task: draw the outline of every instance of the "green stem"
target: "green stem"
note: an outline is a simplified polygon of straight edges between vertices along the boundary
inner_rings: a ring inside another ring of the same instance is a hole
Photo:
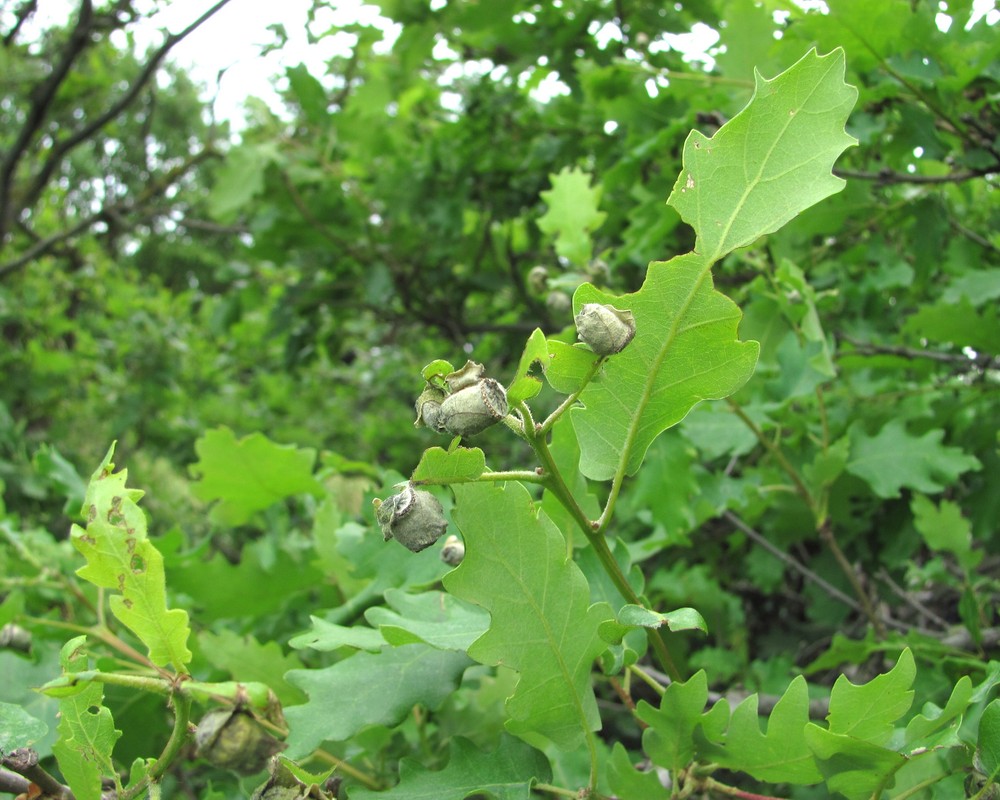
[[[830,433],[827,412],[823,392],[822,385],[817,385],[815,390],[820,418],[822,433],[822,448],[824,455],[828,452],[830,441]]]
[[[874,629],[879,639],[884,639],[886,635],[886,630],[868,594],[862,585],[856,572],[840,548],[828,521],[824,521],[817,530],[821,539],[827,546],[851,585],[862,606],[863,611]]]
[[[72,688],[81,683],[95,682],[125,687],[167,696],[173,692],[172,684],[164,678],[121,673],[105,672],[98,670],[87,670],[79,672],[67,672],[41,687],[42,691],[54,689]]]
[[[665,692],[665,687],[658,681],[636,664],[633,664],[628,667],[629,671],[636,675],[654,691],[657,695],[662,696]]]
[[[153,664],[148,658],[125,642],[105,626],[85,626],[74,623],[37,617],[25,617],[26,621],[34,625],[51,627],[69,631],[97,638],[113,649],[118,651],[133,661],[159,673],[165,678],[171,678],[171,673]]]
[[[536,783],[531,787],[536,791],[563,797],[578,799],[580,796],[579,792],[545,783]],[[596,797],[594,794],[589,797]]]
[[[189,726],[192,698],[175,693],[173,697],[174,711],[174,725],[170,736],[161,754],[150,769],[145,779],[141,781],[130,789],[122,793],[121,800],[132,800],[140,795],[153,784],[157,784],[174,761],[178,757],[190,736]]]
[[[410,481],[414,486],[437,485],[448,485],[477,482],[497,482],[516,481],[546,485],[545,477],[534,470],[509,470],[507,471],[487,471],[474,478],[460,478],[434,477]]]
[[[942,775],[936,775],[923,781],[912,786],[900,794],[893,797],[892,800],[904,800],[918,794],[928,787],[938,782],[942,779]],[[978,794],[973,796],[973,800],[982,795]]]
[[[327,763],[335,767],[337,771],[351,776],[370,789],[374,791],[379,791],[384,788],[376,779],[371,776],[339,758],[323,750],[318,750],[313,752],[311,758]]]

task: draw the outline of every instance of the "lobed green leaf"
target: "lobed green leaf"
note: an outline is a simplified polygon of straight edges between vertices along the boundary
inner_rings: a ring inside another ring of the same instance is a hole
[[[829,789],[842,794],[849,800],[868,800],[874,795],[879,796],[877,790],[884,787],[891,775],[906,763],[906,756],[867,741],[844,734],[839,734],[810,723],[804,728],[804,741],[815,755],[817,765],[824,778]]]
[[[644,701],[638,702],[637,716],[649,726],[643,734],[642,741],[644,750],[654,762],[675,774],[689,765],[695,757],[694,732],[701,722],[703,712],[708,701],[707,677],[704,670],[700,670],[685,682],[672,682],[661,697],[659,709],[655,709]]]
[[[465,602],[450,594],[435,591],[412,594],[391,588],[385,592],[385,599],[389,607],[379,606],[368,609],[365,613],[365,619],[391,644],[397,645],[405,643],[423,642],[437,648],[464,651],[485,632],[489,624],[488,615],[480,608]]]
[[[79,576],[100,587],[116,591],[109,597],[109,606],[117,618],[138,636],[148,649],[150,661],[158,665],[172,665],[178,672],[185,672],[192,655],[186,644],[190,633],[187,611],[167,608],[163,557],[147,537],[146,517],[137,504],[143,492],[126,488],[127,469],[114,474],[111,460],[114,449],[113,444],[87,487],[84,514],[88,521],[85,529],[73,524],[71,531],[71,542],[87,560],[87,564],[76,571]]]
[[[582,407],[572,409],[571,419],[581,444],[581,471],[592,480],[610,480],[620,468],[630,475],[637,472],[652,441],[663,431],[681,421],[696,404],[704,400],[724,398],[739,389],[752,375],[760,347],[754,342],[738,342],[737,331],[741,313],[733,302],[714,289],[710,271],[712,264],[694,252],[665,263],[651,264],[640,291],[615,298],[586,283],[574,295],[574,310],[587,303],[607,304],[632,311],[636,324],[636,337],[622,352],[608,359],[598,376],[581,392]]]
[[[474,480],[481,476],[486,469],[484,452],[478,448],[456,448],[450,452],[438,447],[432,447],[424,451],[420,461],[410,477],[413,482],[426,482],[449,483]]]
[[[100,683],[92,682],[73,694],[60,700],[60,720],[57,730],[59,737],[52,749],[64,778],[77,800],[101,800],[103,776],[117,774],[111,755],[115,744],[122,732],[115,729],[111,711],[103,705],[103,689]],[[88,669],[88,658],[81,651],[87,641],[84,635],[66,642],[60,654],[60,661],[64,672],[77,672]]]
[[[845,470],[867,482],[877,496],[884,498],[899,497],[901,488],[907,488],[930,494],[939,492],[965,472],[982,468],[976,457],[966,455],[960,448],[941,445],[945,432],[941,428],[928,431],[919,437],[908,434],[903,419],[892,419],[874,436],[866,436],[859,423],[851,427],[851,454]]]
[[[896,664],[890,672],[877,676],[867,683],[859,686],[852,684],[846,676],[840,675],[832,688],[828,715],[829,729],[832,733],[843,734],[881,745],[888,741],[892,733],[893,725],[911,706],[914,694],[911,689],[916,673],[915,662],[911,651],[907,648],[903,650]]]
[[[693,131],[684,147],[684,168],[668,201],[696,230],[695,252],[650,266],[641,290],[618,298],[585,284],[573,296],[576,312],[586,303],[610,304],[633,312],[637,330],[635,340],[620,354],[610,359],[601,376],[580,395],[584,407],[574,409],[571,417],[582,446],[581,470],[590,478],[604,480],[637,471],[651,442],[663,431],[682,420],[698,402],[730,396],[751,376],[760,350],[757,344],[736,339],[741,313],[733,302],[714,290],[710,270],[719,258],[773,231],[815,203],[843,187],[843,181],[830,174],[835,158],[854,141],[843,129],[858,94],[844,83],[844,55],[841,49],[821,58],[813,51],[772,81],[756,75],[756,90],[748,106],[709,139]]]
[[[210,513],[215,520],[227,525],[239,525],[248,521],[253,514],[289,497],[301,494],[309,494],[319,497],[324,495],[325,489],[312,475],[317,452],[313,449],[277,444],[258,432],[237,440],[231,429],[220,427],[205,434],[194,443],[199,459],[190,469],[199,479],[194,485],[195,495],[205,502],[218,501]]]
[[[555,237],[556,252],[576,266],[584,266],[591,259],[592,247],[590,233],[600,227],[608,215],[598,210],[602,191],[600,185],[594,187],[590,186],[591,176],[577,168],[564,167],[559,173],[550,176],[553,189],[541,192],[541,196],[548,206],[548,210],[538,221],[539,228],[544,232]]]
[[[285,717],[289,725],[288,756],[295,758],[303,756],[326,740],[343,741],[370,725],[396,725],[419,703],[435,711],[455,690],[464,671],[473,662],[463,653],[441,650],[422,644],[409,644],[399,647],[387,647],[377,653],[360,652],[327,668],[310,670],[291,670],[285,678],[310,696],[307,703],[285,709]]]
[[[695,252],[703,255],[709,263],[774,231],[811,206],[843,188],[845,181],[832,175],[833,162],[848,147],[858,144],[845,130],[845,125],[859,92],[844,82],[845,53],[839,48],[823,57],[812,50],[794,65],[770,81],[755,72],[755,92],[748,105],[710,138],[693,130],[684,145],[684,168],[667,200],[696,231]]]
[[[457,503],[453,518],[465,539],[466,553],[462,564],[443,578],[446,590],[487,610],[491,616],[490,629],[471,645],[468,655],[484,664],[502,664],[521,673],[516,692],[506,701],[510,718],[505,726],[513,733],[541,733],[563,750],[579,746],[587,732],[600,728],[600,721],[591,681],[592,662],[606,648],[597,634],[599,624],[612,616],[607,604],[590,605],[588,583],[575,563],[567,558],[566,542],[550,520],[540,513],[523,485],[514,482],[501,486],[490,484],[461,484],[454,487]]]
[[[791,683],[772,711],[767,721],[766,733],[761,731],[758,713],[758,696],[754,694],[746,698],[733,712],[723,746],[707,747],[707,756],[720,765],[745,772],[761,781],[790,783],[807,785],[821,782],[824,778],[817,766],[812,752],[803,737],[803,730],[809,722],[809,701],[807,684],[803,676],[797,676]]]

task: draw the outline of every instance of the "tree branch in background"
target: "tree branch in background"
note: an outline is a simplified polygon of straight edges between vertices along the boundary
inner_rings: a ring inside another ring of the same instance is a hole
[[[889,168],[885,168],[872,172],[836,168],[832,171],[836,176],[846,179],[850,179],[874,181],[879,185],[900,184],[940,184],[964,182],[1000,172],[1000,164],[994,164],[984,168],[955,172],[944,175],[921,175],[897,172]]]
[[[160,65],[170,50],[231,1],[219,0],[211,8],[177,34],[169,34],[161,46],[157,49],[125,93],[103,113],[55,144],[49,156],[33,180],[24,197],[23,205],[26,207],[34,204],[56,170],[69,152],[92,136],[114,119],[133,103],[155,74]]]
[[[850,344],[854,347],[854,354],[863,355],[891,355],[909,359],[925,359],[964,367],[968,369],[973,368],[985,369],[991,367],[999,366],[1000,357],[989,354],[978,353],[972,357],[959,353],[946,353],[938,351],[911,348],[903,346],[883,345],[857,340],[849,336],[841,334],[839,338]]]
[[[105,206],[96,213],[86,216],[74,225],[44,239],[38,238],[35,244],[13,259],[0,265],[0,280],[48,252],[61,243],[87,230],[96,224],[121,215],[134,213],[179,180],[196,165],[216,155],[215,151],[209,148],[202,151],[168,172],[158,181],[152,184],[134,201],[123,201]]]
[[[992,251],[995,253],[1000,253],[1000,247],[980,234],[964,226],[956,219],[949,217],[949,224],[959,233],[984,248]]]
[[[71,791],[38,765],[38,754],[30,748],[19,748],[5,755],[0,763],[14,774],[22,776],[29,782],[29,786],[25,788],[24,792],[30,791],[30,784],[34,784],[42,792],[41,796],[61,800],[73,800],[73,795]],[[16,785],[18,781],[10,780],[9,785]]]
[[[12,221],[18,214],[12,199],[12,190],[17,166],[43,122],[59,88],[69,73],[74,62],[88,46],[92,27],[93,9],[91,0],[83,0],[75,25],[64,48],[60,59],[46,79],[36,86],[31,96],[31,104],[24,123],[9,151],[0,163],[0,248]]]
[[[15,12],[15,22],[10,31],[5,34],[2,40],[3,47],[8,47],[12,45],[25,22],[34,14],[37,9],[37,0],[26,0]]]
[[[9,150],[0,162],[0,249],[2,249],[13,222],[36,203],[55,172],[72,150],[91,138],[128,108],[148,85],[170,50],[231,1],[219,0],[180,32],[168,35],[161,46],[151,56],[139,74],[124,93],[102,113],[88,121],[65,137],[55,141],[39,171],[29,179],[20,191],[16,186],[17,169],[39,134],[50,112],[57,93],[70,74],[74,65],[95,39],[95,34],[123,26],[122,18],[129,5],[121,2],[107,14],[94,14],[92,0],[82,0],[77,18],[55,66],[44,80],[35,87],[26,117]],[[0,276],[7,274],[70,236],[83,232],[90,226],[81,223],[41,241],[17,258],[0,268]],[[89,217],[89,225],[99,221],[120,206],[111,206]],[[30,15],[30,3],[21,9],[25,18]],[[24,23],[19,15],[17,27]],[[6,37],[5,42],[13,35],[13,31]]]

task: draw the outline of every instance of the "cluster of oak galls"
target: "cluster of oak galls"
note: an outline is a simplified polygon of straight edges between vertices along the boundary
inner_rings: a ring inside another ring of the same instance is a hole
[[[472,436],[501,421],[509,412],[506,391],[498,381],[485,375],[483,364],[468,361],[464,367],[435,382],[429,381],[416,401],[416,425],[454,436]],[[441,504],[434,495],[407,482],[397,493],[384,500],[375,499],[376,517],[386,541],[393,538],[414,552],[420,552],[436,542],[446,531],[447,524]],[[593,303],[583,305],[575,320],[578,338],[596,354],[605,357],[621,352],[634,338],[636,327],[632,312],[607,305]],[[442,550],[442,560],[456,566],[464,555],[464,545],[457,536],[449,536]]]

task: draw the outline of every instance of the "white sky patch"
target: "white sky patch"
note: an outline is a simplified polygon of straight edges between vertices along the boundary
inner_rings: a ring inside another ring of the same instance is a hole
[[[249,97],[258,97],[278,113],[283,106],[273,81],[289,68],[303,63],[312,75],[322,81],[327,80],[328,61],[335,56],[349,56],[357,36],[344,30],[326,35],[331,30],[358,23],[382,30],[384,38],[376,50],[386,53],[401,33],[401,26],[381,16],[378,7],[363,4],[362,0],[339,0],[335,7],[320,8],[312,25],[307,24],[310,0],[292,0],[263,4],[250,0],[233,0],[172,50],[170,59],[188,70],[193,79],[205,85],[217,117],[229,120],[239,129],[244,117],[244,104]],[[181,31],[211,5],[210,0],[174,0],[152,16],[135,33],[140,46],[155,47],[162,41],[161,27],[173,32]],[[289,38],[285,47],[262,55],[262,48],[276,41],[268,27],[282,25]],[[320,41],[311,44],[308,40],[309,29]]]
[[[375,50],[387,53],[401,33],[401,26],[382,16],[379,9],[360,0],[334,0],[332,5],[319,8],[311,29],[318,42],[309,44],[307,32],[309,0],[285,0],[263,3],[253,0],[233,0],[171,51],[171,60],[187,69],[193,79],[205,85],[217,117],[230,120],[238,130],[242,125],[246,99],[257,96],[278,113],[283,107],[273,83],[290,67],[304,63],[312,75],[332,88],[327,63],[334,56],[348,56],[355,41],[355,35],[335,29],[358,23],[382,30],[384,39]],[[141,48],[157,47],[163,41],[162,28],[177,33],[210,7],[212,0],[173,0],[168,3],[145,0],[145,8],[152,16],[133,31]],[[697,22],[688,34],[664,34],[648,45],[651,53],[669,49],[684,53],[685,61],[700,61],[710,70],[714,63],[710,51],[718,43],[718,33],[708,26]],[[64,23],[76,13],[77,0],[40,0],[38,9],[24,35],[29,40],[50,25]],[[997,0],[975,0],[968,27],[983,22],[991,27],[1000,21]],[[569,93],[569,87],[550,72],[532,91],[532,97],[541,102]],[[592,34],[600,47],[622,39],[620,29],[612,23],[596,25]],[[282,24],[289,38],[284,48],[262,55],[262,48],[276,41],[269,27]],[[947,0],[939,3],[939,27],[945,31],[952,23]],[[825,13],[829,11],[824,0],[795,0],[800,7]],[[493,66],[484,61],[470,65],[467,75],[485,75]],[[534,14],[525,10],[515,20],[534,23]],[[441,55],[451,61],[459,56],[443,45]],[[431,9],[443,7],[445,0],[427,0]],[[456,61],[456,67],[464,69],[464,63]]]
[[[654,53],[662,52],[671,50],[683,53],[684,62],[700,61],[704,63],[707,69],[711,69],[714,65],[714,60],[708,51],[719,41],[720,36],[718,31],[703,23],[699,22],[692,26],[691,31],[681,34],[666,33],[661,35],[649,45],[649,52]]]
[[[533,89],[529,91],[529,96],[539,102],[543,103],[557,96],[568,96],[571,92],[569,86],[561,80],[555,72],[549,72],[543,80]]]
[[[974,0],[972,14],[965,28],[967,30],[979,22],[984,19],[987,25],[992,26],[1000,23],[1000,10],[998,10],[996,0]]]
[[[593,36],[599,48],[604,50],[611,41],[622,42],[624,39],[620,28],[614,22],[607,22],[602,25],[599,22],[593,21],[588,28],[588,33]]]

